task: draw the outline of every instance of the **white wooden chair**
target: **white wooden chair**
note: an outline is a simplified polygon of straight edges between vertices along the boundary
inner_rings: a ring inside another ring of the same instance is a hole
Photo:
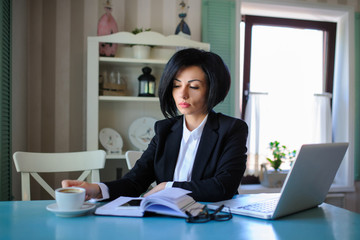
[[[127,166],[129,170],[133,168],[136,162],[141,156],[144,153],[141,151],[127,151],[125,154],[125,155]]]
[[[83,172],[78,179],[82,181],[86,179],[90,182],[99,182],[100,180],[99,169],[104,168],[106,151],[100,150],[93,151],[74,152],[58,153],[45,153],[23,152],[16,152],[13,154],[13,158],[17,172],[21,172],[22,201],[30,200],[30,175],[55,199],[55,194],[54,189],[49,186],[49,184],[37,173],[45,173],[83,171]]]
[[[136,151],[130,150],[125,153],[126,162],[129,170],[133,168],[137,160],[142,156],[143,152],[141,151]],[[151,185],[150,189],[156,186],[156,182],[153,182]]]

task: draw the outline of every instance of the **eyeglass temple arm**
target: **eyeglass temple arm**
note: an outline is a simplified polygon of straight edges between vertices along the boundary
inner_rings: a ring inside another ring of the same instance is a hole
[[[214,214],[216,214],[221,211],[224,207],[224,205],[222,205],[218,207],[214,212]]]

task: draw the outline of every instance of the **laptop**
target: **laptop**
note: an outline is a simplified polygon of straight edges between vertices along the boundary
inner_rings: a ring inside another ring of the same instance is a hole
[[[232,213],[247,216],[265,219],[276,219],[291,214],[311,208],[316,207],[324,201],[348,147],[348,143],[328,143],[324,144],[308,144],[302,146],[294,163],[286,178],[280,193],[271,194],[250,194],[240,195],[236,198],[224,201],[208,204],[208,209],[215,209],[223,204],[230,209]]]

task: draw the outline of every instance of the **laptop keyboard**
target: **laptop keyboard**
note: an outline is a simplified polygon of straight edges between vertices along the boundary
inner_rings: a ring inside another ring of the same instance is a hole
[[[279,199],[277,198],[273,198],[275,199],[271,199],[261,202],[255,203],[248,205],[237,208],[240,209],[244,209],[252,211],[266,213],[270,213],[274,211],[276,207],[277,203]]]

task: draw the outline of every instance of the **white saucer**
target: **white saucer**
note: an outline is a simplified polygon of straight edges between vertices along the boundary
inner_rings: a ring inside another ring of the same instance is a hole
[[[64,211],[58,209],[58,207],[56,203],[52,204],[51,204],[46,207],[47,210],[56,214],[57,216],[62,217],[75,217],[84,215],[96,207],[96,204],[88,203],[84,203],[81,209]]]

